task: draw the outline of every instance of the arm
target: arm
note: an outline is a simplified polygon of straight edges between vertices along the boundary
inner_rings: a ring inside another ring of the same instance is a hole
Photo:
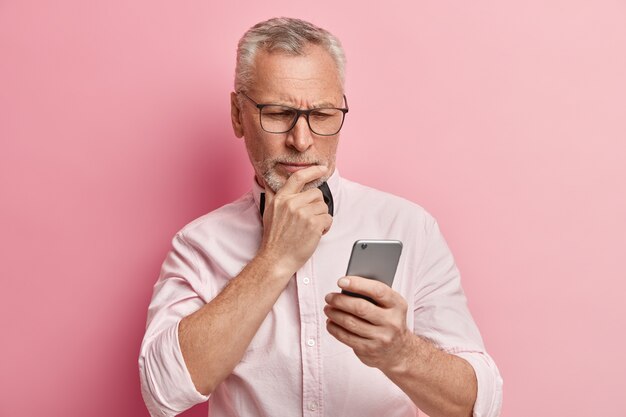
[[[450,251],[445,242],[434,219],[429,218],[424,237],[426,244],[414,278],[419,285],[409,306],[403,297],[385,285],[358,277],[350,277],[350,284],[339,284],[350,291],[368,294],[379,303],[379,307],[360,299],[350,299],[341,294],[330,294],[327,299],[326,313],[329,318],[328,329],[336,338],[352,347],[366,364],[378,367],[410,397],[418,407],[433,417],[441,415],[472,415],[476,417],[494,417],[499,415],[502,401],[502,380],[494,362],[485,351],[481,337],[468,309],[459,274]],[[407,312],[414,315],[414,329],[407,329],[405,320]]]
[[[201,393],[208,396],[219,383],[227,377],[240,360],[253,337],[292,275],[289,271],[282,269],[272,261],[270,255],[259,254],[231,281],[217,297],[197,311],[181,320],[178,331],[178,336],[182,355],[195,387]]]
[[[332,221],[319,189],[301,191],[305,184],[323,175],[326,169],[313,167],[293,174],[278,193],[266,189],[266,205],[262,243],[256,256],[220,293],[207,304],[202,303],[196,293],[198,285],[192,277],[199,274],[188,265],[193,264],[184,244],[175,246],[178,250],[171,267],[176,272],[168,274],[164,282],[158,283],[152,300],[159,308],[150,313],[149,328],[160,328],[146,333],[140,358],[142,390],[147,405],[153,415],[166,416],[174,415],[202,401],[229,375],[240,360],[254,335],[293,274],[310,256],[317,246],[321,237],[330,227]],[[180,318],[172,325],[172,317]]]
[[[437,349],[432,343],[414,334],[407,328],[406,321],[407,303],[401,296],[383,283],[360,277],[347,277],[340,280],[339,284],[342,289],[369,296],[377,302],[377,306],[365,300],[338,293],[329,294],[326,298],[328,304],[325,308],[325,312],[328,317],[327,326],[329,332],[340,341],[353,348],[355,353],[366,365],[379,368],[397,385],[405,392],[418,407],[432,417],[467,417],[472,415],[472,410],[476,397],[476,380],[473,369],[465,360]]]
[[[292,174],[283,188],[275,196],[271,189],[266,189],[267,209],[264,215],[264,232],[261,247],[256,257],[229,284],[216,298],[196,312],[180,321],[179,334],[181,350],[196,389],[201,393],[208,394],[229,375],[240,360],[258,329],[292,276],[314,252],[322,235],[328,231],[332,221],[320,191],[316,189],[300,192],[305,184],[318,178],[326,172],[326,168],[312,167]]]

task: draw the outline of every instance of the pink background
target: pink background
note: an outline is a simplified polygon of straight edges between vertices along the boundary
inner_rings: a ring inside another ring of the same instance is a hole
[[[329,29],[342,39],[348,56],[347,94],[351,108],[343,133],[337,162],[344,176],[417,201],[437,217],[460,266],[473,314],[505,380],[504,416],[623,416],[626,409],[624,356],[626,223],[626,4],[622,1],[387,1],[366,6],[362,3],[274,1],[252,2],[245,6],[235,2],[169,1],[0,1],[0,182],[1,272],[0,416],[146,416],[140,394],[137,361],[151,291],[173,234],[189,221],[241,195],[250,185],[251,173],[242,142],[234,137],[229,123],[229,96],[232,86],[236,41],[247,28],[261,19],[282,15],[302,17]],[[185,416],[206,416],[206,404],[194,408]]]

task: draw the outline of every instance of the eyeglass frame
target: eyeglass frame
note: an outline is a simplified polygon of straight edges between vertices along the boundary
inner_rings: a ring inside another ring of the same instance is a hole
[[[304,110],[284,105],[269,103],[266,104],[258,103],[250,97],[243,91],[238,91],[237,94],[242,94],[256,106],[259,110],[259,124],[264,131],[271,134],[282,134],[291,131],[297,123],[301,115],[305,115],[308,127],[311,132],[319,136],[334,136],[340,132],[344,123],[346,114],[349,110],[346,96],[344,93],[343,98],[346,106],[345,108],[327,107],[315,108]],[[293,121],[291,126],[287,130],[280,132],[272,132],[265,129],[261,120],[262,116],[262,109],[268,106],[278,106],[287,108],[296,112],[296,116]],[[310,124],[309,117],[312,112],[326,109],[332,109],[342,111],[342,120],[337,132],[330,134],[321,134],[314,131]]]

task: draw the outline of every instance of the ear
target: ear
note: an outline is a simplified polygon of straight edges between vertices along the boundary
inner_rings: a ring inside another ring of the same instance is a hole
[[[241,110],[239,106],[239,101],[236,93],[231,91],[231,119],[233,130],[237,138],[243,137],[244,130],[243,132],[242,114]]]

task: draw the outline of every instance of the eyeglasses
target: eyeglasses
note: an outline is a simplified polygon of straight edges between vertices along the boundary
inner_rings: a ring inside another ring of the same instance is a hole
[[[269,104],[259,104],[242,91],[238,91],[254,104],[259,110],[260,124],[263,130],[269,133],[279,134],[288,132],[295,126],[301,115],[305,116],[309,128],[314,134],[322,136],[331,136],[336,134],[341,130],[348,108],[346,95],[343,96],[347,108],[318,108],[303,110],[283,105]]]

